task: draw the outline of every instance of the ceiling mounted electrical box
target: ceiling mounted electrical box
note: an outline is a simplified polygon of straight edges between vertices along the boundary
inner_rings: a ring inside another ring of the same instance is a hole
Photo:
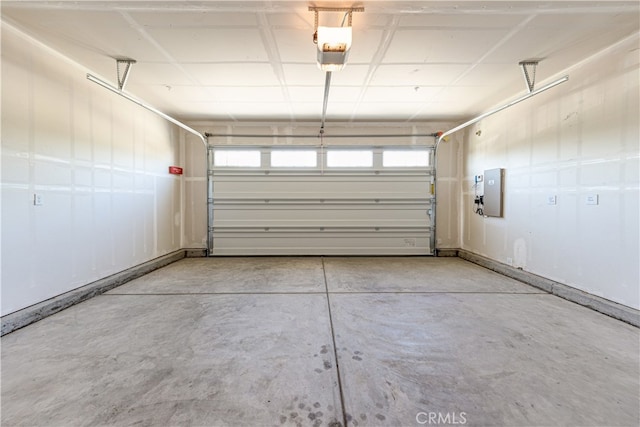
[[[314,12],[314,29],[313,40],[317,47],[317,65],[321,70],[329,72],[341,70],[346,66],[347,61],[352,42],[352,13],[365,11],[363,7],[350,7],[346,8],[340,7],[335,8],[329,7],[325,8],[310,6],[309,10]],[[333,12],[344,13],[341,26],[319,26],[319,12]],[[347,25],[344,24],[348,18]]]

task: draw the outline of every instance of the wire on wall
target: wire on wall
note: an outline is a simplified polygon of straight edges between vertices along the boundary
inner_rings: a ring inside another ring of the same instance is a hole
[[[484,216],[484,195],[479,194],[482,181],[484,177],[476,175],[474,178],[474,183],[473,187],[474,193],[474,213],[481,216]]]
[[[474,201],[474,213],[480,215],[480,216],[484,216],[484,211],[483,196],[475,196]]]

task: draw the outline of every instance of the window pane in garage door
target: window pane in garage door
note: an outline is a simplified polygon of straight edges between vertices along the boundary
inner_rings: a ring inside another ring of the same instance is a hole
[[[214,166],[231,167],[261,167],[260,150],[218,150],[214,152]]]
[[[317,152],[314,150],[275,150],[271,152],[271,167],[317,167]]]
[[[369,150],[327,150],[327,167],[373,167],[373,152]]]
[[[383,167],[424,167],[428,166],[429,160],[429,152],[426,150],[385,150],[383,153]]]

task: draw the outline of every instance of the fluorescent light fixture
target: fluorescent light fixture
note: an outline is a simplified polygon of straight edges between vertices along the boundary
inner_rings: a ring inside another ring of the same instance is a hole
[[[317,29],[317,63],[319,68],[324,71],[337,71],[343,69],[346,64],[352,41],[352,27],[331,27],[319,26]]]
[[[208,148],[207,138],[201,133],[172,117],[164,113],[144,102],[128,94],[120,89],[97,77],[90,74],[86,74],[87,79],[109,90],[134,103],[152,112],[170,122],[199,137],[207,150]]]

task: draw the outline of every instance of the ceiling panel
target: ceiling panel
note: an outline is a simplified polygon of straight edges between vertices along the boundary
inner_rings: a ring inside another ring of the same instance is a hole
[[[445,88],[439,92],[433,101],[437,103],[454,103],[461,99],[465,99],[465,103],[469,105],[473,105],[485,99],[492,97],[495,91],[495,88],[490,86],[456,86]],[[525,85],[523,80],[522,87],[522,91],[525,91]]]
[[[451,102],[449,103],[426,103],[421,106],[421,109],[413,116],[420,117],[429,117],[433,120],[462,120],[473,115],[478,114],[467,107],[467,105],[460,102]]]
[[[316,47],[312,42],[314,15],[306,1],[198,1],[190,2],[155,0],[119,1],[2,1],[3,31],[12,30],[43,43],[113,83],[116,79],[115,56],[136,59],[126,91],[153,104],[156,108],[186,120],[317,120],[321,116],[326,74],[316,67]],[[639,33],[639,1],[362,1],[365,12],[353,13],[353,43],[346,69],[332,74],[327,114],[334,121],[380,120],[461,120],[521,94],[525,89],[518,61],[540,58],[536,82],[550,78],[619,41]],[[341,12],[320,12],[320,23],[340,23],[345,15]]]
[[[215,11],[194,11],[184,10],[177,14],[174,10],[164,11],[153,10],[155,11],[138,12],[132,11],[128,12],[135,21],[146,28],[173,28],[188,27],[223,28],[240,26],[245,27],[255,27],[258,23],[256,14],[252,13],[225,12]]]
[[[515,26],[525,19],[528,14],[523,12],[518,13],[501,14],[500,10],[490,14],[486,13],[482,14],[465,12],[461,11],[457,14],[451,13],[436,13],[408,14],[401,17],[400,22],[401,27],[428,28],[445,28],[470,29],[472,30],[481,28],[504,29],[509,29]],[[503,13],[506,11],[502,9]]]
[[[213,101],[220,102],[224,95],[215,90],[218,88],[195,86],[177,86],[161,85],[153,90],[155,92],[164,93],[167,98],[172,99],[177,98],[187,103],[198,102],[211,102]],[[132,83],[128,83],[128,87],[131,91],[135,91],[135,85]]]
[[[349,64],[370,64],[380,49],[380,46],[383,35],[383,30],[371,29],[364,29],[360,31],[354,30],[352,46],[349,56]]]
[[[484,86],[495,87],[497,82],[503,86],[507,85],[511,86],[512,82],[517,79],[524,84],[524,80],[520,66],[516,63],[498,64],[483,64],[475,65],[469,69],[465,75],[456,81],[456,86],[462,87],[473,86]]]
[[[311,85],[318,85],[323,86],[325,81],[325,73],[319,69],[314,61],[312,64],[283,64],[284,74],[286,81],[288,85],[296,85],[300,86]],[[369,67],[368,65],[362,65],[348,64],[342,71],[332,73],[332,79],[331,81],[333,85],[338,85],[349,86],[347,85],[357,86],[361,85],[366,77]]]
[[[473,63],[489,49],[506,35],[507,30],[459,30],[437,29],[435,30],[401,30],[397,31],[384,58],[384,62],[411,63],[421,62],[428,63]]]
[[[331,85],[357,86],[362,86],[368,78],[371,65],[348,64],[342,71],[332,73]],[[321,80],[324,84],[324,73],[320,71],[321,75]]]
[[[230,64],[186,64],[182,67],[197,79],[200,84],[207,86],[275,86],[280,84],[271,64],[265,63],[232,63]]]
[[[304,7],[297,10],[292,8],[286,12],[274,12],[266,14],[267,19],[270,25],[275,29],[282,29],[284,28],[302,30],[312,33],[313,31],[314,19],[314,15],[305,8]]]
[[[85,11],[33,10],[19,10],[9,17],[5,17],[6,3],[2,3],[3,19],[10,23],[15,22],[18,26],[55,49],[67,54],[76,60],[82,63],[92,57],[99,56],[104,58],[131,57],[141,61],[162,61],[167,59],[152,46],[124,20],[121,14],[117,12],[102,12],[98,13]]]
[[[188,86],[178,86],[158,85],[152,86],[144,84],[140,84],[132,81],[127,83],[126,92],[133,94],[147,102],[160,103],[174,103],[176,99],[182,103],[205,102],[210,102],[214,99],[211,95],[208,90],[204,90],[200,87]],[[177,112],[173,108],[172,113]]]
[[[290,99],[293,103],[304,102],[321,103],[324,95],[324,85],[319,85],[315,86],[292,86],[288,87],[288,91]],[[331,85],[329,90],[331,102],[352,102],[357,99],[361,91],[361,87],[347,86]]]
[[[315,63],[316,59],[316,46],[312,42],[313,29],[286,29],[274,29],[274,35],[281,61],[288,63],[300,63],[304,64]]]
[[[283,91],[281,87],[277,86],[261,87],[263,86],[242,87],[220,86],[216,86],[214,87],[206,87],[210,96],[209,100],[214,102],[233,103],[243,102],[246,100],[268,100],[268,104],[275,103],[282,103],[286,101],[283,95]]]
[[[128,83],[132,83],[154,85],[167,85],[171,86],[186,85],[191,85],[198,82],[192,80],[188,74],[182,72],[179,65],[162,62],[160,63],[138,62],[131,67]],[[116,80],[116,67],[114,62],[110,60],[109,74],[105,75],[111,80]]]
[[[190,63],[197,62],[245,62],[268,61],[269,59],[263,44],[260,33],[256,28],[171,28],[169,29],[152,29],[147,31],[153,39],[178,62]]]
[[[308,102],[298,102],[293,104],[292,108],[294,116],[300,120],[318,120],[321,118],[322,108],[321,99],[320,101]],[[332,110],[334,106],[332,102]]]
[[[609,20],[592,25],[597,21],[602,20],[601,16],[586,15],[568,16],[564,13],[555,15],[541,15],[537,16],[519,32],[511,37],[508,43],[500,46],[484,60],[488,63],[517,63],[521,60],[531,58],[537,58],[541,59],[561,56],[560,52],[568,52],[581,45],[592,53],[596,52],[612,43],[614,39],[618,40],[628,34],[638,31],[639,23],[638,17],[634,17],[627,15],[625,19],[612,15]],[[565,20],[567,24],[561,24]],[[568,32],[567,28],[572,28]]]
[[[374,11],[368,11],[368,9],[363,12],[353,13],[353,28],[357,32],[369,29],[383,29],[388,28],[395,15],[390,13],[386,14],[382,13],[377,13]]]
[[[453,81],[467,69],[469,65],[449,64],[419,64],[397,65],[383,65],[379,66],[372,79],[371,84],[382,86],[388,85],[407,86],[437,86],[448,85]]]
[[[323,98],[324,88],[320,84],[315,86],[288,86],[288,90],[289,96],[291,101],[295,103],[306,102],[313,102]],[[338,92],[342,93],[343,89]],[[334,94],[336,91],[334,89]]]
[[[578,12],[571,14],[564,11],[556,11],[558,12],[536,15],[535,19],[530,23],[529,27],[534,28],[560,28],[570,26],[572,29],[571,33],[580,33],[585,32],[594,34],[594,29],[605,29],[613,23],[616,25],[624,25],[634,22],[631,16],[613,14],[609,20],[602,20],[601,15],[594,13],[588,13]]]
[[[434,99],[439,92],[443,89],[442,87],[432,86],[369,86],[366,90],[361,102],[368,103],[384,102],[399,103],[405,102],[408,103],[422,103]]]
[[[239,116],[246,117],[250,117],[250,120],[255,120],[264,117],[272,120],[278,117],[286,118],[290,117],[289,110],[289,105],[286,103],[270,103],[267,109],[264,102],[255,101],[257,102],[248,102],[226,103],[221,102],[193,103],[193,107],[197,107],[197,110],[202,110],[205,115],[214,115],[229,116],[235,118]]]
[[[355,112],[358,117],[362,117],[366,120],[403,120],[404,118],[413,116],[423,105],[422,103],[407,103],[385,102],[383,103],[364,103],[360,104]]]

